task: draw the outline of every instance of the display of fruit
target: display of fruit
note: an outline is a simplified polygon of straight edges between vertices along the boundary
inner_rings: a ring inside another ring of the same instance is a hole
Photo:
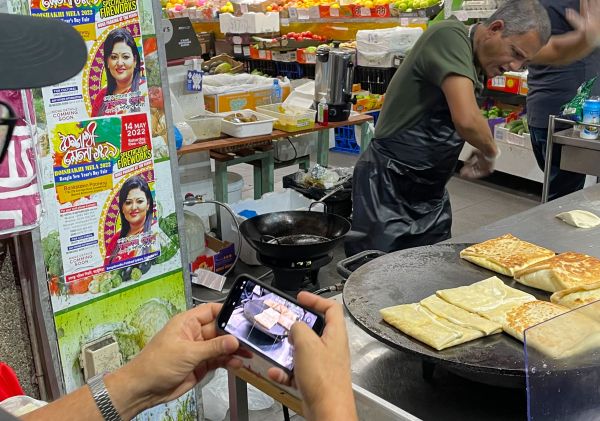
[[[229,13],[233,14],[234,13],[234,9],[233,4],[229,1],[226,3],[220,8],[220,12],[223,13]]]
[[[437,0],[396,0],[392,2],[392,7],[393,7],[401,12],[405,12],[409,13],[417,9],[423,9],[437,5],[441,1]]]
[[[309,40],[322,41],[326,41],[327,39],[326,37],[314,34],[310,31],[305,31],[303,32],[290,32],[281,36],[281,39],[289,39],[297,41]]]
[[[240,66],[237,62],[233,61],[229,56],[225,55],[221,55],[213,58],[202,65],[202,70],[207,74],[211,75],[227,73],[234,73],[238,71]]]

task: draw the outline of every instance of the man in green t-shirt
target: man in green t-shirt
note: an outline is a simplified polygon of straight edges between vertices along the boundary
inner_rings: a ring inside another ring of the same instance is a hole
[[[536,0],[509,0],[483,23],[469,28],[453,18],[432,26],[419,39],[393,78],[386,93],[386,99],[375,130],[375,138],[356,164],[353,179],[353,218],[352,229],[346,238],[346,254],[351,255],[370,249],[390,251],[439,242],[450,237],[452,216],[446,185],[453,173],[465,140],[475,148],[462,171],[462,175],[475,178],[491,174],[498,151],[491,132],[477,105],[476,92],[482,88],[483,76],[494,77],[506,71],[521,69],[550,39],[550,24],[547,12]]]

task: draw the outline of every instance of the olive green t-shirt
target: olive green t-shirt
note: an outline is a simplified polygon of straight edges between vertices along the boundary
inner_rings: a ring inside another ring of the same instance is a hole
[[[388,87],[383,107],[375,129],[375,137],[380,139],[393,137],[397,131],[415,125],[421,120],[425,113],[435,107],[442,105],[447,109],[447,103],[441,87],[442,83],[447,76],[454,74],[465,76],[472,80],[475,87],[479,83],[475,65],[472,46],[467,27],[457,19],[450,19],[434,25],[423,33],[393,77]]]

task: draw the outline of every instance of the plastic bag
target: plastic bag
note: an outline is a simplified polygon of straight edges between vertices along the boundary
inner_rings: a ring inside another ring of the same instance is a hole
[[[205,418],[212,421],[222,421],[225,417],[229,408],[229,401],[228,380],[227,371],[224,369],[216,369],[214,379],[202,389],[202,398]],[[268,409],[274,404],[274,400],[270,397],[257,389],[251,385],[248,385],[248,406],[249,410],[254,411]]]
[[[15,416],[19,417],[23,415],[39,408],[47,404],[45,401],[37,400],[28,396],[23,395],[19,395],[8,398],[4,400],[0,403],[0,407],[4,410],[10,413]]]
[[[581,84],[582,85],[578,88],[576,96],[570,101],[562,107],[562,116],[566,118],[571,119],[575,121],[582,121],[583,117],[583,107],[584,103],[590,96],[595,83],[597,78],[597,76]]]

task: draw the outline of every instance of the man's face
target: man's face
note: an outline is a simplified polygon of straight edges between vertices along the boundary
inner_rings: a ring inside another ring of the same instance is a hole
[[[478,49],[476,51],[477,58],[482,68],[488,77],[492,77],[497,76],[507,71],[516,71],[522,69],[537,53],[542,47],[537,31],[531,31],[521,35],[503,36],[504,28],[504,23],[501,21],[495,21],[487,27],[483,27],[483,37]]]

